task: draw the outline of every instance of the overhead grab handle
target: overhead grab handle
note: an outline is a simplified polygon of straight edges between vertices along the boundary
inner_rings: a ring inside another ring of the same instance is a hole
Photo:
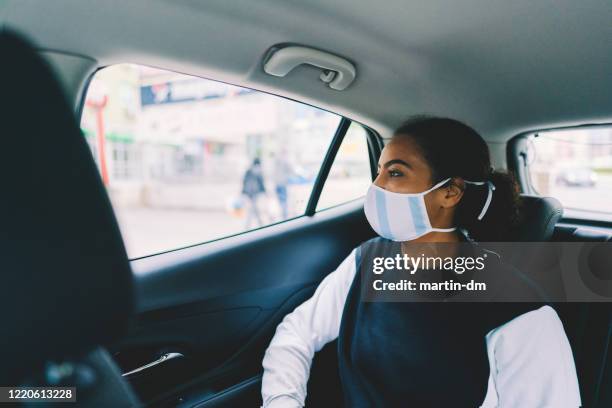
[[[322,51],[302,46],[287,46],[282,48],[272,51],[265,62],[263,67],[265,72],[273,76],[284,77],[292,70],[298,66],[304,64],[312,65],[320,68],[324,70],[320,77],[323,82],[328,83],[330,88],[341,91],[345,89],[354,81],[356,74],[355,66],[352,63],[345,59],[329,53]]]

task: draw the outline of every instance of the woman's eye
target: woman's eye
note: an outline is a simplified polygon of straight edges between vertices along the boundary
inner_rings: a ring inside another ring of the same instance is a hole
[[[389,176],[392,177],[399,177],[403,176],[403,173],[399,171],[394,169],[390,169],[389,172]]]

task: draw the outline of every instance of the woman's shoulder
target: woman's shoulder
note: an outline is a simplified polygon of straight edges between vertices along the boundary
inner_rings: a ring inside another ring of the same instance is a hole
[[[543,305],[538,308],[522,313],[496,328],[487,334],[487,339],[491,342],[498,343],[500,339],[503,339],[503,344],[510,345],[515,348],[525,347],[525,343],[531,343],[536,342],[542,344],[548,344],[552,346],[559,339],[564,336],[564,331],[562,322],[554,308],[549,305]]]
[[[372,257],[385,257],[394,256],[400,249],[400,243],[392,241],[388,239],[377,236],[363,242],[353,249],[357,268],[359,268],[363,261],[370,262]]]
[[[521,314],[517,316],[501,326],[500,327],[507,331],[514,331],[518,330],[522,332],[528,329],[540,328],[546,325],[561,323],[560,319],[554,308],[549,305],[543,305],[541,306]]]
[[[374,246],[387,245],[391,245],[395,242],[388,239],[380,237],[381,236],[376,236],[365,241],[358,245],[356,248],[362,248]]]
[[[398,242],[392,241],[388,239],[377,236],[363,242],[356,247],[355,251],[361,252],[362,254],[369,253],[383,253],[399,249],[401,244]]]

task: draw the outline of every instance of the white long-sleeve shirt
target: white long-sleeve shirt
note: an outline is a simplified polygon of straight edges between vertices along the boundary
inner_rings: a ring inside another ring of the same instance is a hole
[[[578,383],[572,352],[561,322],[555,310],[547,306],[525,313],[490,331],[485,337],[490,370],[487,392],[481,407],[528,408],[575,408],[581,405]],[[307,391],[307,383],[314,353],[338,337],[345,302],[356,271],[355,249],[339,266],[320,283],[313,296],[285,317],[278,327],[263,359],[262,399],[264,408],[303,408]]]

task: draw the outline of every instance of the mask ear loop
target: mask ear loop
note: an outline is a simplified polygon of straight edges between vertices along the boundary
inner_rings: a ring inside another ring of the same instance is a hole
[[[464,182],[469,184],[476,185],[485,185],[485,183],[488,187],[488,192],[486,200],[484,205],[480,213],[477,218],[479,221],[482,220],[488,209],[492,200],[493,192],[495,189],[495,185],[490,181],[475,182],[471,181],[464,180]]]

